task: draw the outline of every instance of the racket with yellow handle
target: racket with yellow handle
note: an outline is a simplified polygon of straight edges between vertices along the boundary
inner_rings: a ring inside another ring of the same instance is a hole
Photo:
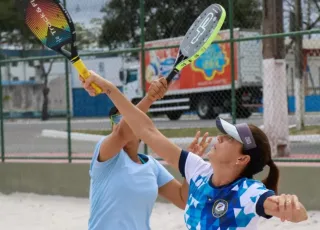
[[[45,46],[61,54],[70,60],[74,67],[83,78],[89,78],[90,74],[87,68],[79,56],[76,44],[76,33],[74,24],[69,14],[59,0],[17,0],[19,7],[23,8],[25,22],[27,26],[31,31],[41,42]],[[92,86],[95,90],[96,94],[100,94],[103,90],[93,83]],[[70,45],[70,52],[64,48],[66,45]]]

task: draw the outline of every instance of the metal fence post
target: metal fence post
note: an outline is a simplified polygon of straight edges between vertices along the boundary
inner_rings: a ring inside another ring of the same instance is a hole
[[[66,84],[66,106],[67,128],[67,135],[68,153],[68,162],[71,163],[72,161],[72,154],[71,137],[71,124],[70,105],[70,95],[69,86],[70,88],[69,79],[69,70],[68,66],[69,62],[66,58],[65,60]],[[65,9],[66,7],[66,0],[64,0],[63,2]]]
[[[0,133],[1,137],[1,161],[3,162],[5,161],[5,157],[4,136],[4,132],[3,123],[4,125],[3,118],[4,120],[3,111],[3,100],[2,83],[2,79],[1,66],[2,66],[0,63],[0,111],[1,115],[0,119],[1,127]]]
[[[232,0],[228,0],[229,8],[228,6],[229,20],[230,38],[230,52],[231,61],[230,59],[231,71],[231,77],[232,81],[231,90],[231,96],[232,114],[232,121],[234,125],[236,122],[236,102],[235,83],[235,78],[234,59],[234,46],[233,23],[233,2]]]
[[[145,86],[146,86],[145,81],[145,42],[145,35],[144,31],[145,27],[144,21],[145,13],[145,0],[140,0],[140,38],[141,52],[140,56],[141,74],[142,83],[143,97],[146,95],[146,91]],[[144,144],[144,154],[148,154],[148,148],[146,144]]]

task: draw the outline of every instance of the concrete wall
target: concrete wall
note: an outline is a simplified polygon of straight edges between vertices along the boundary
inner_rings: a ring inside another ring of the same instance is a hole
[[[21,84],[17,85],[7,85],[3,86],[3,95],[4,99],[3,108],[4,112],[9,112],[13,111],[16,112],[37,111],[41,111],[42,99],[42,84]]]
[[[3,108],[4,112],[41,112],[42,108],[43,98],[43,93],[42,91],[43,87],[42,83],[16,84],[6,85],[3,86]],[[50,88],[49,97],[49,111],[64,111],[66,108],[66,103],[65,76],[59,76],[49,81],[48,86]]]
[[[85,163],[81,164],[51,163],[4,163],[0,165],[0,193],[6,193],[19,192],[45,194],[82,197],[88,197],[89,191],[89,175],[88,177],[89,164]],[[297,194],[308,210],[320,210],[320,167],[314,166],[280,166],[281,174],[280,189],[280,193],[284,193]],[[168,167],[169,171],[173,173],[177,179],[181,179],[180,175]],[[258,178],[263,178],[263,173]]]

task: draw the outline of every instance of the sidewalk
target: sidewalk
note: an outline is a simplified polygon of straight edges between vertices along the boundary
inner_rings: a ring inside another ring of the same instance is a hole
[[[313,134],[315,135],[290,135],[289,137],[289,141],[292,142],[302,142],[315,143],[319,143],[320,141],[320,135]],[[101,135],[96,135],[80,133],[73,133],[75,132],[71,133],[71,138],[72,140],[85,141],[89,141],[98,142],[101,138],[105,137]],[[51,130],[46,129],[42,130],[41,136],[45,137],[56,138],[65,139],[68,137],[68,133],[63,131]],[[169,139],[178,145],[182,144],[191,143],[193,139],[193,137],[186,137],[182,138],[171,138]]]

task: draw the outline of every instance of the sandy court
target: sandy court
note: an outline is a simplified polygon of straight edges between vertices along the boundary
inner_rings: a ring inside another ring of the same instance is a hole
[[[87,229],[87,225],[89,205],[88,199],[56,196],[47,196],[31,194],[14,193],[16,194],[6,195],[0,194],[0,229],[19,230],[83,230]],[[151,228],[154,230],[171,230],[186,229],[183,220],[183,211],[170,204],[160,203],[156,203],[151,219]],[[310,211],[309,214],[310,217],[308,221],[298,224],[282,223],[276,219],[272,219],[267,221],[263,220],[260,221],[259,230],[283,229],[298,230],[320,230],[320,211],[316,212]]]

